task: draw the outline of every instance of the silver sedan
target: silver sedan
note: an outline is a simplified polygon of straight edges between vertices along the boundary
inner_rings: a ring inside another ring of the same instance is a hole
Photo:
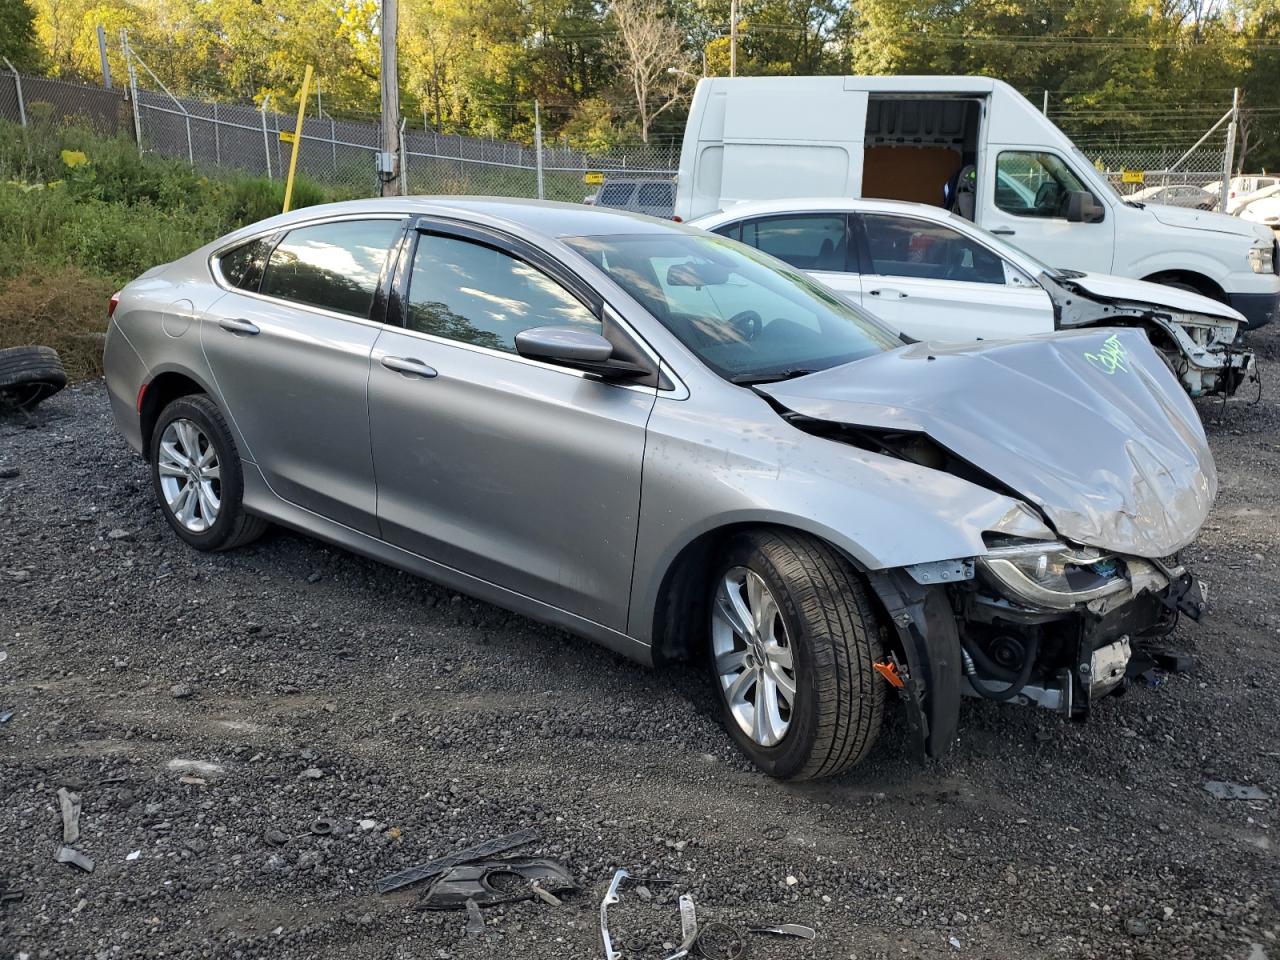
[[[224,550],[251,542],[272,521],[580,634],[645,663],[687,659],[705,663],[731,735],[758,767],[779,778],[815,778],[848,769],[873,746],[889,697],[898,699],[923,748],[937,756],[955,740],[962,696],[1035,704],[1083,718],[1095,699],[1121,688],[1134,647],[1169,630],[1179,612],[1199,619],[1205,601],[1177,554],[1195,537],[1216,493],[1215,472],[1195,409],[1140,331],[1093,329],[1011,342],[910,344],[812,279],[746,245],[665,221],[571,205],[470,198],[409,198],[352,202],[300,210],[247,227],[137,279],[113,298],[104,362],[117,427],[150,464],[158,500],[176,534],[198,550]]]

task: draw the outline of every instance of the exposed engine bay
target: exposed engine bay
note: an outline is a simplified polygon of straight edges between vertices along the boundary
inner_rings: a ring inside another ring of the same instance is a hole
[[[1094,326],[1131,326],[1143,329],[1190,396],[1233,396],[1245,380],[1256,379],[1255,355],[1237,344],[1239,322],[1228,318],[1106,296],[1098,290],[1085,288],[1079,280],[1088,276],[1061,270],[1056,277],[1045,273],[1036,279],[1049,294],[1054,306],[1055,326],[1060,329]]]

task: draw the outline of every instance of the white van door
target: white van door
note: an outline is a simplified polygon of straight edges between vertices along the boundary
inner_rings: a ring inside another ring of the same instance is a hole
[[[980,200],[977,223],[1053,267],[1091,272],[1111,273],[1114,255],[1115,216],[1106,199],[1093,194],[1105,213],[1101,222],[1070,222],[1066,216],[1066,195],[1073,191],[1092,192],[1083,177],[1072,168],[1080,158],[1064,156],[1045,146],[1014,146],[995,144],[988,146],[985,181],[979,190]]]
[[[724,93],[714,92],[699,130],[700,148],[695,196],[699,199],[718,194],[719,202],[712,209],[726,209],[735,202],[805,196],[855,197],[860,194],[868,96],[865,91],[845,90],[843,77],[814,78],[801,89],[737,81]],[[695,210],[692,215],[710,211]]]
[[[888,325],[920,340],[962,340],[1015,338],[1054,331],[1054,311],[1047,292],[997,253],[956,229],[930,220],[898,214],[868,213],[859,215],[864,233],[862,289],[862,304]]]

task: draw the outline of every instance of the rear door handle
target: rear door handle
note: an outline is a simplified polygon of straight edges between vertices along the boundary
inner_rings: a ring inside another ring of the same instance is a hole
[[[907,293],[895,289],[885,288],[879,288],[868,291],[870,296],[878,297],[904,299],[908,297]]]
[[[1009,228],[1001,227],[1003,228],[995,228],[990,231],[992,234],[1006,236],[1015,235],[1016,231]]]
[[[379,362],[387,369],[403,374],[429,379],[437,376],[437,371],[425,363],[414,358],[407,358],[384,356]]]
[[[220,327],[225,330],[234,334],[253,335],[257,335],[260,331],[258,326],[247,320],[239,319],[225,318],[219,321]]]

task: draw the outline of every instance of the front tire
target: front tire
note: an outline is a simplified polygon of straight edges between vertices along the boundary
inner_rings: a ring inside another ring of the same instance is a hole
[[[867,754],[879,734],[884,710],[884,683],[872,666],[883,657],[883,630],[862,580],[847,559],[821,540],[789,532],[767,530],[736,535],[725,550],[710,588],[711,672],[727,730],[741,749],[762,771],[781,779],[803,780],[834,775],[851,768]]]
[[[216,404],[206,395],[196,394],[177,398],[162,410],[150,439],[150,457],[153,486],[162,509],[171,527],[186,543],[202,551],[230,550],[253,541],[265,531],[266,522],[245,512],[243,505],[243,474],[240,459],[226,421]]]

